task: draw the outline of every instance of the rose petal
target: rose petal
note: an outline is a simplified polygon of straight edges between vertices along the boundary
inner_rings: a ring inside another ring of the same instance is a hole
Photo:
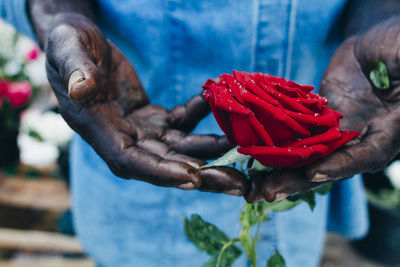
[[[313,115],[304,114],[296,112],[291,111],[287,111],[288,114],[299,123],[303,123],[309,124],[315,126],[325,126],[330,127],[334,126],[338,124],[338,114],[340,114],[326,107],[324,107],[321,112],[322,113],[316,113]]]
[[[236,145],[235,140],[232,134],[232,131],[229,119],[229,113],[220,110],[215,107],[214,102],[214,98],[213,91],[210,89],[206,89],[203,93],[207,102],[209,103],[212,112],[218,124],[222,130],[226,135],[230,143]]]
[[[215,107],[222,110],[226,111],[230,113],[235,113],[243,115],[250,115],[252,112],[236,100],[232,95],[227,87],[219,85],[220,84],[215,84],[215,85],[208,88],[205,90],[210,90],[214,93],[210,94],[205,93],[206,95],[206,101],[210,102],[210,98],[211,96]]]
[[[307,97],[307,93],[305,91],[300,88],[295,88],[288,85],[287,86],[287,81],[283,78],[274,77],[269,75],[257,74],[255,74],[255,78],[256,82],[263,83],[270,87],[274,87],[275,89],[289,97],[295,98],[297,97],[301,97],[305,98]]]
[[[229,88],[231,92],[232,95],[243,105],[245,102],[242,98],[240,94],[239,88],[237,84],[237,83],[234,82],[234,78],[232,75],[224,74],[222,75],[220,75],[220,84]]]
[[[249,90],[255,95],[256,95],[264,100],[269,103],[278,107],[282,107],[282,105],[275,99],[270,95],[257,86],[254,82],[253,78],[250,74],[246,73],[242,73],[235,71],[233,73],[238,80],[245,88]]]
[[[318,155],[311,156],[310,158],[302,161],[300,161],[296,164],[295,164],[289,167],[291,168],[298,168],[304,166],[313,162],[319,159],[319,158],[327,156],[338,148],[345,144],[359,135],[359,132],[349,131],[341,131],[341,138],[335,141],[331,142],[327,144],[327,150],[322,156]]]
[[[263,83],[259,83],[259,86],[266,92],[271,95],[276,99],[278,100],[280,104],[287,109],[290,109],[294,111],[301,112],[307,114],[314,114],[314,112],[306,107],[300,102],[293,98],[289,97],[286,95],[277,90],[276,91],[276,86],[273,88]]]
[[[287,85],[292,88],[295,88],[300,89],[306,93],[308,94],[309,93],[313,90],[314,90],[315,87],[311,85],[301,85],[290,80],[288,82],[287,80]]]
[[[246,155],[250,155],[261,163],[266,166],[273,167],[287,167],[295,164],[302,160],[310,158],[313,155],[323,155],[327,150],[327,146],[320,144],[314,145],[308,147],[294,148],[270,147],[259,146],[243,147],[238,148],[238,152]]]
[[[276,107],[270,104],[246,90],[243,90],[242,93],[243,98],[249,103],[258,106],[262,111],[261,113],[259,108],[255,115],[261,121],[264,128],[270,129],[269,122],[272,118],[280,121],[286,125],[290,129],[302,135],[306,136],[310,136],[310,132],[305,128],[289,116],[287,114],[285,110]]]
[[[299,98],[293,98],[295,101],[300,102],[306,107],[316,113],[320,113],[324,106],[328,104],[328,101],[325,99],[317,99]]]
[[[231,114],[230,117],[230,121],[232,132],[232,133],[234,140],[234,144],[241,146],[262,145],[263,143],[260,139],[256,133],[255,129],[253,128],[252,121],[248,119],[250,118],[248,117],[244,117],[236,114]],[[272,144],[272,140],[268,135],[270,142],[269,146],[270,145]],[[249,117],[253,118],[254,116]]]
[[[323,144],[334,141],[340,139],[342,135],[338,127],[333,127],[328,130],[320,134],[309,137],[292,142],[284,145],[286,147],[297,147],[308,146],[318,144]]]
[[[326,156],[330,154],[343,145],[357,137],[360,133],[356,131],[341,131],[341,136],[339,139],[332,142],[326,144],[328,148],[326,153],[323,155]]]
[[[243,146],[264,144],[269,145],[273,145],[273,141],[267,132],[255,118],[254,113],[252,112],[236,100],[231,94],[226,87],[213,83],[209,83],[209,87],[205,89],[204,93],[206,101],[210,104],[211,109],[219,125],[227,136],[230,143]]]
[[[273,146],[274,144],[274,143],[271,137],[267,131],[263,126],[258,120],[255,115],[249,116],[250,122],[254,130],[258,135],[264,142],[266,145]]]

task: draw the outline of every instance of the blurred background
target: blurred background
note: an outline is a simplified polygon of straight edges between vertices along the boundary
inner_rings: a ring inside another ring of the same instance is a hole
[[[73,228],[69,194],[68,149],[73,133],[58,113],[56,100],[46,79],[45,66],[45,58],[35,43],[16,33],[13,27],[0,20],[0,266],[94,266],[89,257],[85,255],[77,239]],[[328,235],[321,265],[325,267],[392,266],[400,266],[400,161],[396,160],[382,172],[364,175],[369,201],[371,231],[365,239],[351,242],[332,234]]]

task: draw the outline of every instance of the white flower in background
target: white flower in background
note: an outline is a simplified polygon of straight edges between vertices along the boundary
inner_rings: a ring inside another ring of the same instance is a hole
[[[40,167],[38,168],[49,167],[56,163],[59,156],[59,148],[68,144],[72,137],[73,132],[59,114],[50,111],[42,113],[36,110],[28,110],[22,116],[21,121],[20,132],[18,138],[18,143],[20,150],[20,159],[22,163],[33,166]],[[35,136],[31,136],[33,132]]]
[[[46,142],[41,142],[30,136],[26,132],[18,135],[18,144],[20,151],[20,158],[21,162],[27,165],[33,166],[41,168],[50,167],[56,163],[59,155],[59,151],[56,145]]]
[[[2,20],[0,20],[0,33],[1,31],[0,38],[0,54],[9,58],[12,58],[14,50],[13,45],[14,37],[16,32],[14,28],[13,27]]]
[[[43,86],[48,84],[48,82],[45,70],[45,55],[41,54],[38,58],[27,63],[25,67],[25,74],[27,75],[34,86]]]
[[[15,55],[18,59],[19,58],[25,59],[26,55],[34,48],[36,47],[36,44],[31,40],[23,36],[20,36],[16,44],[15,49]]]
[[[395,188],[400,189],[400,160],[397,160],[390,164],[384,171],[385,174],[389,179],[391,183]]]
[[[63,119],[61,115],[50,111],[42,113],[38,111],[30,110],[23,115],[21,122],[21,131],[27,133],[33,131],[39,135],[43,140],[44,142],[48,142],[53,144],[57,146],[64,146],[71,140],[73,133],[71,129]]]
[[[13,76],[17,74],[21,71],[22,67],[22,62],[21,62],[17,60],[9,60],[4,66],[4,70],[5,74],[9,76]]]

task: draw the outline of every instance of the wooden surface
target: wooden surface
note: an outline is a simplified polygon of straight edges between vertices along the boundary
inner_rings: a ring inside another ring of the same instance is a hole
[[[83,253],[81,246],[77,239],[74,237],[57,233],[54,233],[42,231],[22,230],[19,230],[4,228],[0,228],[0,249],[30,250],[38,252],[40,251],[47,252],[77,253]]]
[[[18,207],[24,207],[38,209],[43,209],[51,211],[62,211],[68,209],[70,206],[70,197],[66,186],[63,181],[48,178],[44,179],[25,179],[16,177],[12,178],[0,178],[0,203],[3,204]]]

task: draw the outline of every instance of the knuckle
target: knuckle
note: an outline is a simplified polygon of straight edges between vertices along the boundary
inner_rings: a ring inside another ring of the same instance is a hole
[[[52,28],[48,35],[49,43],[49,49],[51,45],[56,47],[62,44],[72,36],[75,34],[75,30],[73,26],[66,24],[59,24]]]

